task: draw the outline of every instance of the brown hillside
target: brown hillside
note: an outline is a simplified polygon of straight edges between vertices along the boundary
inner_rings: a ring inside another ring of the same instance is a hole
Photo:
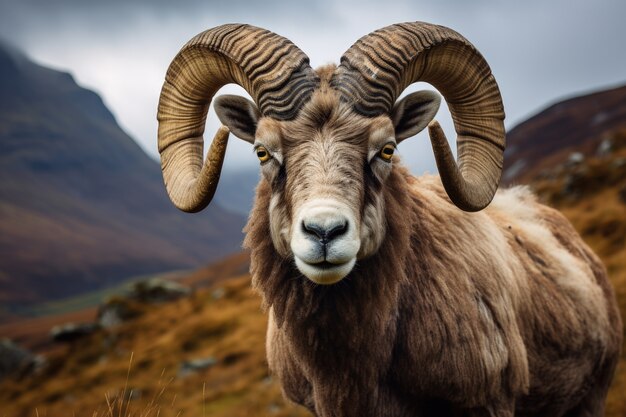
[[[309,416],[307,412],[284,401],[277,383],[269,376],[265,359],[265,332],[268,318],[260,309],[260,297],[251,291],[249,274],[227,275],[248,266],[247,255],[231,257],[209,269],[193,274],[193,282],[199,287],[210,286],[195,292],[192,296],[164,305],[144,305],[142,316],[113,329],[103,330],[66,348],[49,353],[49,365],[38,374],[0,383],[0,407],[2,417],[18,417],[36,414],[49,417],[74,415],[81,416],[177,416],[181,415],[226,417],[269,415],[283,417]],[[210,363],[205,369],[190,372],[185,364],[195,361]],[[217,275],[214,271],[222,271],[225,275]],[[107,400],[113,404],[110,409]]]
[[[556,103],[515,127],[507,133],[507,146],[505,154],[505,170],[502,180],[504,184],[527,183],[538,176],[546,169],[563,162],[574,152],[580,152],[585,155],[592,155],[603,141],[608,140],[619,131],[626,131],[626,86],[577,97]]]

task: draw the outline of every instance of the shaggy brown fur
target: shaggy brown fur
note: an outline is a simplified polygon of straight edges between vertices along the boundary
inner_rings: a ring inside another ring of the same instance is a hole
[[[604,399],[618,359],[621,342],[621,326],[616,302],[602,264],[559,213],[538,203],[524,187],[500,191],[487,209],[477,213],[462,212],[451,203],[437,177],[413,177],[397,163],[383,177],[371,172],[367,160],[366,120],[352,114],[323,86],[292,124],[274,128],[285,163],[265,175],[258,186],[256,201],[247,226],[246,246],[251,249],[253,285],[261,294],[270,316],[267,344],[269,366],[281,382],[286,396],[320,416],[602,416]],[[337,194],[360,209],[362,223],[369,204],[383,236],[371,256],[360,257],[352,273],[333,286],[317,286],[298,273],[285,242],[277,242],[277,236],[288,235],[293,209],[316,185],[307,179],[317,171],[327,183],[329,195]],[[327,165],[306,159],[309,154],[327,157]],[[347,158],[336,164],[330,154]]]
[[[281,382],[286,396],[320,416],[434,416],[450,413],[454,415],[550,416],[571,415],[603,415],[602,406],[619,352],[621,329],[616,304],[602,265],[559,213],[537,204],[524,189],[504,190],[484,213],[463,214],[449,202],[437,178],[412,178],[405,170],[395,168],[384,189],[388,222],[387,237],[376,255],[360,262],[349,278],[332,287],[315,286],[300,275],[290,261],[277,254],[268,235],[269,186],[264,180],[259,186],[256,205],[249,222],[246,245],[251,248],[254,283],[270,310],[271,321],[268,331],[268,361]],[[527,213],[518,219],[517,212]],[[533,240],[542,236],[548,241]]]

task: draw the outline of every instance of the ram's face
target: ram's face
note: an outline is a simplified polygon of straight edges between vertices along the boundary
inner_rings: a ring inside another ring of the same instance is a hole
[[[316,284],[333,284],[346,277],[360,260],[375,253],[385,237],[386,225],[384,191],[386,181],[393,168],[397,140],[416,133],[432,119],[439,105],[439,97],[433,92],[417,92],[401,101],[402,105],[390,115],[367,117],[359,115],[349,106],[341,101],[336,93],[328,90],[316,92],[293,120],[280,121],[267,117],[258,117],[259,112],[250,101],[234,96],[221,96],[216,101],[217,113],[236,135],[252,143],[261,165],[261,171],[272,192],[269,214],[272,241],[278,253],[285,258],[291,258],[300,272]]]
[[[466,211],[479,211],[489,204],[499,183],[505,142],[503,107],[498,87],[487,63],[471,43],[451,29],[422,22],[390,25],[361,38],[341,56],[339,67],[332,65],[313,70],[306,55],[288,40],[267,30],[240,24],[223,25],[198,34],[183,47],[168,69],[159,102],[159,149],[164,180],[170,199],[182,211],[197,212],[210,203],[216,189],[224,157],[229,131],[252,144],[262,164],[262,171],[271,188],[271,206],[268,211],[272,242],[280,255],[292,259],[301,272],[314,282],[328,284],[336,282],[349,274],[359,260],[375,253],[384,239],[386,226],[384,194],[387,180],[393,170],[395,145],[426,127],[438,109],[439,95],[425,91],[413,93],[397,101],[408,86],[419,81],[429,82],[446,96],[457,134],[458,165],[441,128],[437,123],[430,124],[429,133],[444,187],[453,204]],[[225,128],[218,129],[205,160],[203,156],[203,135],[207,112],[212,101]],[[247,90],[254,102],[235,96],[213,97],[220,87],[233,82]]]
[[[261,172],[271,186],[272,198],[269,212],[272,239],[278,252],[285,257],[292,257],[299,271],[314,282],[321,284],[333,284],[348,275],[358,260],[375,253],[385,235],[384,203],[382,188],[392,168],[394,151],[396,146],[393,125],[388,117],[366,119],[340,107],[330,107],[331,103],[322,103],[315,107],[310,105],[295,121],[279,123],[269,119],[261,119],[257,129],[254,146],[261,163]]]

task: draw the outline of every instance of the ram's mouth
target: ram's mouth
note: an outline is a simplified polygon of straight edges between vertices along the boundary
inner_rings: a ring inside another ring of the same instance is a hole
[[[356,259],[355,257],[347,262],[341,263],[332,263],[327,261],[323,261],[318,263],[308,263],[296,256],[295,261],[298,270],[310,280],[316,284],[327,285],[335,284],[348,275],[355,265]]]
[[[334,264],[330,262],[326,261],[324,261],[319,263],[313,264],[309,264],[312,266],[323,270],[327,270],[343,265],[341,264]]]

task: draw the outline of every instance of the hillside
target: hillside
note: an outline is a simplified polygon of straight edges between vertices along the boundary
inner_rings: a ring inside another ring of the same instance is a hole
[[[242,215],[247,217],[251,209],[253,204],[256,187],[259,181],[260,171],[258,167],[251,169],[247,168],[238,170],[224,171],[220,178],[220,190],[216,193],[214,201],[228,210]]]
[[[36,332],[24,334],[24,325],[0,325],[0,330],[27,346],[48,352],[48,364],[33,376],[0,382],[0,409],[5,417],[18,417],[28,415],[64,416],[68,415],[108,417],[124,416],[173,417],[182,415],[222,417],[270,415],[280,417],[302,417],[311,415],[299,407],[285,402],[276,381],[269,375],[265,358],[265,334],[268,318],[261,310],[260,297],[251,290],[249,274],[240,272],[248,268],[248,254],[240,254],[195,272],[182,281],[199,289],[190,296],[165,304],[150,305],[127,301],[129,306],[139,312],[137,317],[116,327],[99,331],[68,346],[63,345],[53,349],[43,343],[42,325],[55,323],[44,318],[25,321]],[[64,317],[79,321],[94,320],[96,314],[92,310]]]
[[[213,205],[201,214],[189,215],[175,209],[166,196],[158,163],[150,159],[119,126],[98,95],[77,85],[69,74],[46,68],[32,62],[18,51],[0,44],[0,189],[0,318],[9,316],[14,306],[62,297],[110,285],[133,276],[171,270],[189,269],[239,250],[245,217]]]
[[[626,131],[626,86],[580,96],[555,103],[507,132],[507,147],[505,153],[505,170],[503,177],[503,184],[526,183],[541,175],[544,170],[562,162],[574,151],[589,155],[597,150],[601,142],[622,131]]]

